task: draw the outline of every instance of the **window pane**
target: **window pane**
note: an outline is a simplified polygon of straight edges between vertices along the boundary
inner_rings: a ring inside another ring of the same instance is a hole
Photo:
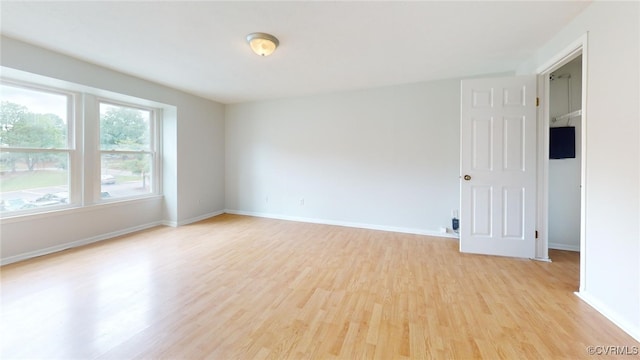
[[[68,129],[67,116],[69,96],[62,94],[57,94],[0,84],[0,144],[4,147],[17,147],[40,148],[68,148]]]
[[[149,111],[108,104],[100,103],[100,146],[101,150],[150,150],[150,126],[151,112]]]
[[[152,192],[151,176],[152,170],[152,156],[149,154],[102,154],[101,165],[101,198],[107,198],[133,196],[148,194]]]
[[[32,153],[0,152],[0,211],[4,213],[12,211],[38,208],[63,204],[68,203],[69,179],[68,169],[69,161],[68,153],[52,153],[38,152]]]

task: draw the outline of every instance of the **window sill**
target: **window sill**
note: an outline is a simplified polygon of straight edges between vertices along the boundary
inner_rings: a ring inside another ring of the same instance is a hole
[[[0,217],[0,225],[5,224],[27,221],[38,219],[72,214],[99,210],[111,207],[118,207],[153,201],[161,200],[165,197],[160,194],[155,194],[141,197],[121,199],[115,199],[107,201],[103,201],[99,203],[81,206],[71,204],[67,206],[54,208],[50,210],[33,213],[7,214]]]

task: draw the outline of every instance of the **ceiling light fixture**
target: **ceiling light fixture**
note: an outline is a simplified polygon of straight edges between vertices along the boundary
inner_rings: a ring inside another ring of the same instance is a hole
[[[251,34],[247,35],[247,41],[255,54],[262,56],[268,56],[273,53],[278,46],[279,42],[277,38],[272,35],[265,33],[256,32]]]

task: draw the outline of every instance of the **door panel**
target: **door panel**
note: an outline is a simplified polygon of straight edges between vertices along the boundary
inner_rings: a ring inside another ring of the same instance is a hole
[[[535,217],[536,141],[535,76],[507,78],[463,80],[461,86],[461,194],[460,221],[460,250],[464,252],[521,257],[535,257]]]
[[[493,162],[493,152],[491,147],[493,130],[493,118],[489,117],[485,118],[476,118],[472,119],[473,123],[473,170],[479,170],[490,171],[493,167],[492,160]]]
[[[493,195],[492,193],[493,189],[489,186],[473,186],[472,189],[473,213],[475,216],[470,219],[472,222],[472,234],[475,236],[491,236],[492,232],[492,201]]]
[[[504,170],[519,171],[524,171],[525,169],[524,165],[525,143],[524,134],[525,136],[525,117],[504,117],[504,154],[503,158],[504,162],[503,166]]]
[[[502,211],[504,219],[503,224],[503,231],[502,236],[505,238],[512,238],[523,239],[524,237],[523,231],[524,225],[524,221],[523,217],[524,213],[524,189],[515,187],[505,187],[503,190],[503,202],[504,206]]]

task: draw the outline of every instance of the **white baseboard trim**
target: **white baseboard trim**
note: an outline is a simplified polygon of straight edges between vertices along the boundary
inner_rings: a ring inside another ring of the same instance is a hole
[[[399,227],[386,226],[362,223],[348,222],[343,221],[322,219],[301,217],[267,213],[225,209],[225,213],[258,217],[276,219],[301,222],[319,224],[339,226],[368,229],[411,234],[424,235],[438,237],[442,237],[458,239],[458,234],[444,233],[437,231],[432,231],[420,229]]]
[[[195,217],[178,221],[169,221],[171,222],[164,221],[163,224],[168,226],[175,227],[186,225],[200,221],[208,219],[212,217],[220,215],[225,213],[225,210],[221,210],[215,212],[209,213]]]
[[[40,256],[46,255],[65,250],[89,244],[108,239],[146,229],[154,227],[162,224],[162,222],[159,221],[150,223],[128,228],[79,240],[46,248],[8,257],[0,259],[0,265],[5,265],[21,261]]]
[[[178,223],[177,221],[163,220],[161,222],[162,225],[172,227],[178,227]]]
[[[570,251],[580,252],[580,245],[573,245],[557,243],[549,243],[548,246],[549,249],[563,250]]]
[[[640,325],[635,325],[627,321],[626,319],[596,298],[586,291],[574,292],[578,297],[600,313],[636,340],[640,342]]]

